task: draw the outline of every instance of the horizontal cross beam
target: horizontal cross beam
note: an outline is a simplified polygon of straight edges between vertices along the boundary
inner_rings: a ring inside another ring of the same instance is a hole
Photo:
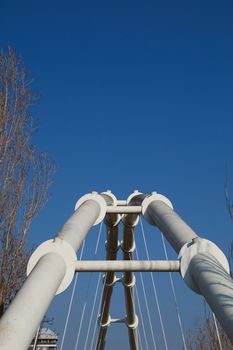
[[[111,272],[109,271],[118,272],[130,271],[135,272],[180,272],[180,264],[179,260],[147,260],[143,261],[135,260],[128,261],[124,260],[118,260],[114,261],[110,260],[87,260],[85,261],[76,261],[75,268],[76,272]]]
[[[142,211],[142,207],[140,206],[132,206],[128,205],[130,206],[107,206],[106,211],[106,213],[110,213],[125,214],[140,214]]]

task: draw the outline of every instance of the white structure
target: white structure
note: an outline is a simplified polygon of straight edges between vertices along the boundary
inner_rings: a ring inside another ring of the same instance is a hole
[[[126,200],[118,201],[111,191],[99,194],[95,192],[84,196],[76,204],[75,211],[62,228],[55,238],[42,244],[34,253],[29,261],[28,270],[29,276],[4,315],[0,321],[0,350],[7,350],[11,349],[24,350],[28,348],[35,333],[53,297],[67,288],[72,281],[75,271],[106,271],[105,277],[100,322],[100,330],[97,348],[104,349],[105,339],[108,326],[112,323],[123,322],[127,325],[131,349],[138,349],[138,343],[136,331],[138,322],[134,302],[134,271],[180,271],[181,275],[189,288],[203,295],[233,343],[233,281],[229,274],[229,268],[226,257],[215,244],[199,237],[174,211],[170,201],[165,197],[156,193],[146,195],[136,191]],[[131,261],[135,245],[133,231],[141,213],[150,224],[158,227],[177,253],[179,260],[167,262],[159,261]],[[92,226],[101,222],[105,220],[108,232],[106,262],[77,262],[76,253]],[[125,271],[121,280],[124,287],[125,295],[126,319],[110,319],[109,310],[115,279],[114,271]],[[124,224],[123,235],[123,240],[121,244],[125,261],[115,261],[119,247],[118,238],[118,224],[121,220]]]
[[[34,338],[33,339],[31,345],[30,345],[28,350],[56,350],[57,348],[58,337],[56,333],[51,330],[47,328],[41,328]]]

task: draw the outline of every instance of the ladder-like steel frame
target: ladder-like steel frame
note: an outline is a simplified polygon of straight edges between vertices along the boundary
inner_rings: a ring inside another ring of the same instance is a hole
[[[99,194],[95,192],[84,196],[77,202],[74,212],[53,240],[46,241],[38,247],[29,260],[28,269],[28,277],[20,290],[0,320],[0,350],[6,350],[13,349],[24,350],[28,348],[53,297],[66,289],[72,281],[75,271],[105,271],[104,286],[99,322],[100,328],[97,346],[98,350],[104,349],[107,327],[111,323],[124,321],[128,327],[130,346],[132,350],[137,350],[138,342],[136,329],[138,322],[135,309],[133,286],[135,281],[134,271],[179,271],[186,284],[195,292],[203,295],[233,344],[233,281],[229,273],[229,265],[225,256],[215,244],[198,236],[175,212],[169,200],[165,197],[154,192],[149,195],[145,195],[136,191],[126,200],[118,200],[111,192],[107,191]],[[157,226],[177,253],[178,261],[133,261],[134,239],[134,228],[141,213],[151,225]],[[106,261],[77,261],[76,253],[93,225],[99,224],[104,219],[107,228]],[[123,275],[121,279],[124,287],[126,310],[126,319],[112,319],[109,314],[112,290],[116,280],[115,272],[122,271]],[[118,240],[118,225],[121,219],[123,223],[123,239],[120,246]],[[119,245],[123,251],[124,261],[116,261]]]

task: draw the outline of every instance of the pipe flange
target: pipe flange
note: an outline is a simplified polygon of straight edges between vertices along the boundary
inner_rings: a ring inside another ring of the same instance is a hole
[[[139,214],[123,214],[121,220],[123,225],[127,227],[133,228],[137,226],[139,221]],[[133,223],[131,224],[127,224],[125,221],[125,217],[128,215],[134,215],[135,217],[135,219]]]
[[[103,323],[102,322],[102,318],[101,313],[98,317],[98,321],[99,327],[104,328],[108,327],[111,323],[112,320],[110,315],[108,315],[108,319],[107,322]]]
[[[196,236],[191,242],[184,244],[179,253],[178,259],[180,259],[180,271],[181,275],[188,287],[192,289],[195,293],[201,294],[201,293],[192,276],[189,270],[190,270],[189,266],[192,259],[196,254],[203,253],[207,253],[213,256],[228,273],[230,272],[228,261],[226,257],[222,251],[212,242],[206,239],[201,238]]]
[[[108,287],[113,287],[117,282],[121,282],[122,279],[117,277],[115,274],[114,277],[113,282],[109,283],[105,282],[105,286]]]
[[[120,244],[120,246],[123,252],[128,253],[133,253],[135,251],[136,247],[135,241],[133,241],[133,246],[132,244],[131,248],[128,249],[124,248],[124,241],[122,240]]]
[[[48,240],[41,244],[30,257],[27,267],[27,277],[40,259],[42,257],[47,254],[51,253],[55,253],[62,257],[66,265],[66,272],[64,277],[59,287],[56,292],[56,295],[61,293],[69,286],[72,281],[75,271],[75,263],[77,259],[76,254],[72,247],[65,241],[59,238],[55,238],[54,240]]]
[[[127,318],[126,316],[125,322],[128,328],[131,329],[136,329],[137,328],[139,323],[137,315],[135,315],[135,322],[130,324],[127,322]]]
[[[125,214],[123,215],[122,216],[122,221],[123,225],[127,226],[128,227],[134,227],[138,224],[139,220],[139,215],[137,214]],[[142,202],[145,195],[137,190],[136,190],[131,194],[129,195],[126,201],[126,205],[128,206],[131,205],[141,205],[141,203],[132,203],[134,198],[137,197],[142,197],[140,202]],[[134,216],[134,222],[133,222],[129,224],[126,222],[125,221],[125,217],[126,219],[128,215]]]
[[[132,281],[131,283],[127,283],[126,284],[124,275],[121,277],[121,281],[124,286],[125,287],[129,288],[133,288],[134,287],[136,283],[136,278],[134,273],[132,276]]]
[[[133,205],[140,206],[145,197],[147,197],[147,194],[145,194],[137,190],[134,191],[134,192],[129,195],[126,201],[127,205]],[[136,198],[135,197],[139,197],[138,198],[137,200],[132,200]]]
[[[109,190],[102,192],[99,194],[105,198],[106,197],[107,197],[106,200],[108,206],[117,206],[117,199],[115,195]]]
[[[92,192],[92,193],[82,196],[76,203],[75,207],[75,211],[85,202],[89,200],[91,200],[95,201],[99,204],[100,210],[99,216],[98,217],[94,223],[93,226],[97,225],[101,222],[102,222],[104,218],[105,218],[107,205],[106,202],[102,196],[96,192]]]
[[[107,206],[117,206],[117,199],[115,195],[109,190],[102,192],[100,194],[104,199],[106,202]],[[114,227],[118,225],[121,220],[121,215],[119,214],[107,214],[105,217],[105,221],[106,225],[110,227]],[[115,218],[114,219],[114,223],[112,223],[111,217]]]
[[[173,206],[171,202],[168,198],[163,195],[159,194],[155,192],[152,192],[151,195],[148,196],[143,200],[142,205],[142,213],[146,220],[152,225],[154,225],[154,223],[151,218],[147,211],[148,207],[152,202],[157,201],[161,201],[167,205],[172,209],[173,209]]]
[[[105,217],[104,221],[106,225],[107,229],[111,229],[113,227],[117,227],[120,222],[122,218],[122,215],[121,214],[111,213],[107,213]],[[111,219],[114,218],[114,220]]]

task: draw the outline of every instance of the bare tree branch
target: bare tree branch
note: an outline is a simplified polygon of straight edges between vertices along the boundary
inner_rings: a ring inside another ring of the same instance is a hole
[[[0,315],[11,301],[15,294],[19,289],[25,277],[26,266],[29,254],[27,239],[27,234],[31,221],[38,213],[46,201],[48,188],[51,183],[55,166],[54,162],[50,160],[45,152],[40,152],[32,142],[32,136],[35,129],[33,123],[33,119],[30,113],[30,106],[37,100],[37,96],[31,88],[30,77],[27,76],[26,71],[21,59],[17,57],[10,47],[5,55],[2,50],[0,53]]]

